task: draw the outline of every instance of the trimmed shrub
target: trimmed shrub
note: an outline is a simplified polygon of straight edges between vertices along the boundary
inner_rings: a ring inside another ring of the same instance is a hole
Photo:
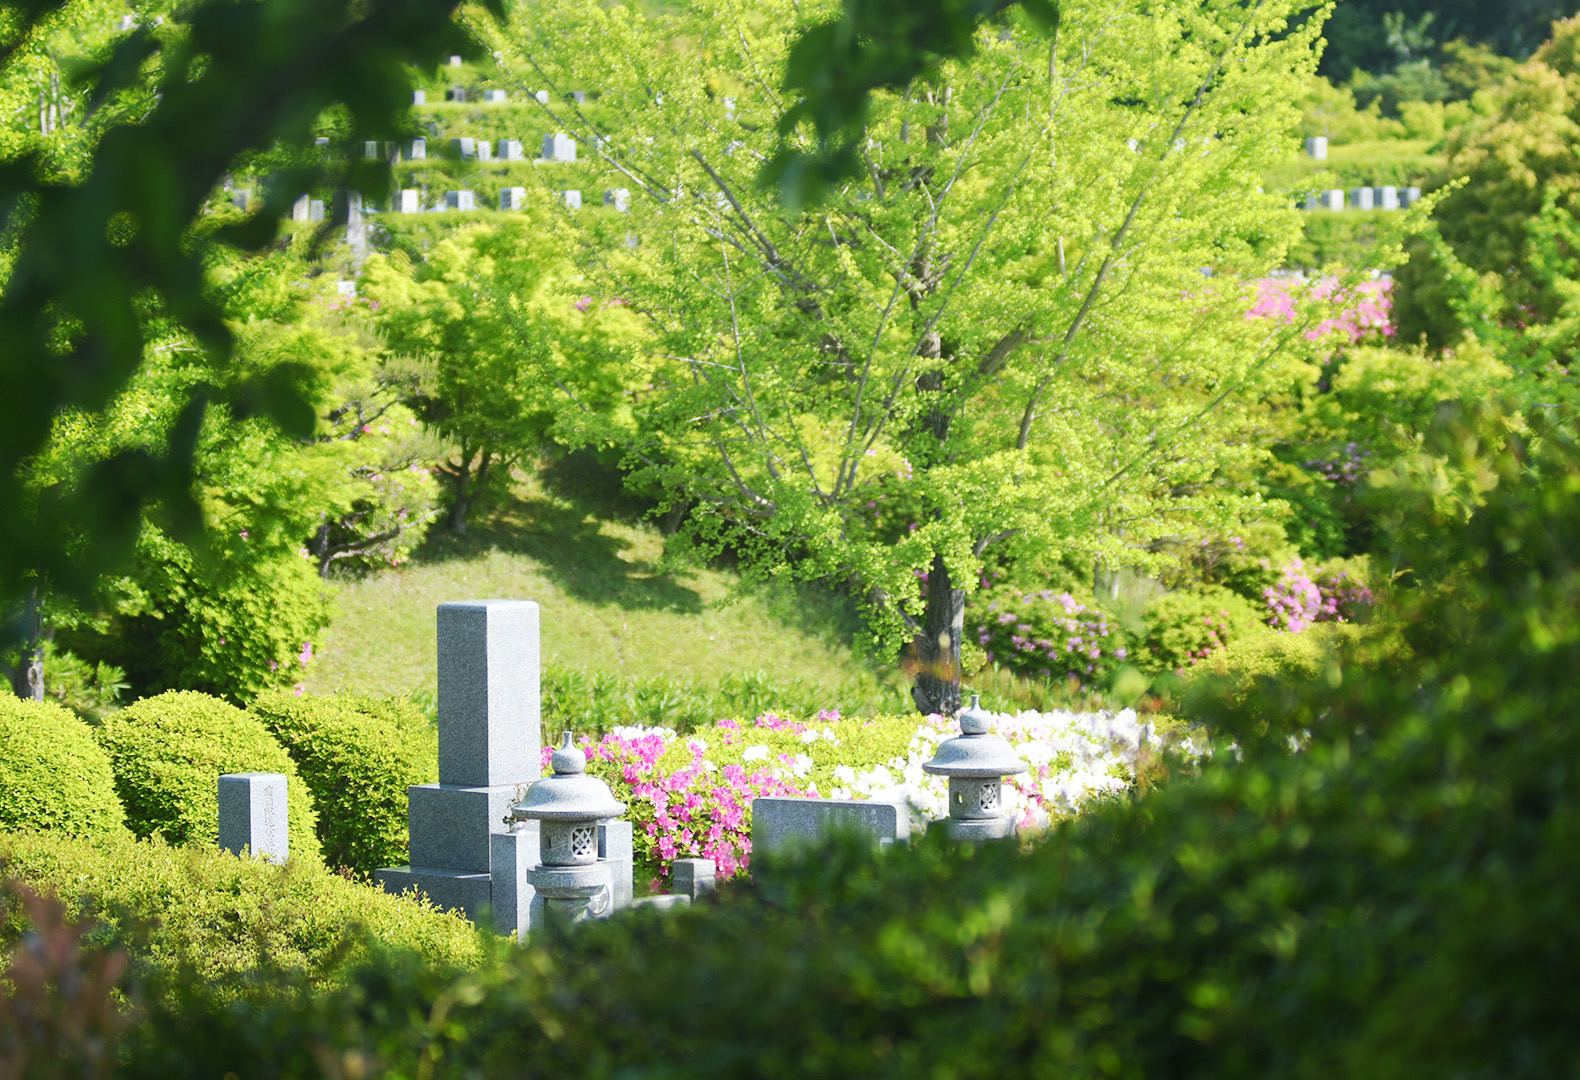
[[[283,867],[217,850],[172,847],[159,837],[139,841],[124,833],[120,836],[73,840],[37,834],[0,834],[0,857],[9,876],[37,890],[57,893],[72,919],[90,913],[98,924],[89,936],[92,943],[124,946],[142,974],[180,975],[225,998],[262,976],[309,990],[338,982],[344,964],[366,959],[374,946],[399,947],[446,971],[475,963],[481,954],[477,933],[466,919],[420,902],[349,881],[322,866],[293,859]],[[28,933],[24,913],[11,904],[0,930],[0,952]]]
[[[319,835],[325,861],[332,866],[349,868],[365,879],[378,867],[405,864],[408,840],[407,788],[437,779],[437,736],[424,713],[409,701],[393,701],[349,694],[315,697],[268,690],[253,703],[251,710],[289,752],[316,803]]]
[[[116,788],[127,811],[127,824],[141,838],[157,834],[172,843],[218,844],[217,781],[221,774],[247,772],[284,773],[288,778],[288,839],[291,859],[320,859],[313,794],[300,778],[292,759],[258,719],[219,699],[192,691],[171,691],[139,701],[109,717],[97,733],[111,760]]]
[[[1147,659],[1139,664],[1145,669],[1182,672],[1198,663],[1216,651],[1242,639],[1269,632],[1263,623],[1264,612],[1240,595],[1220,586],[1205,586],[1168,593],[1153,603],[1146,611],[1147,636],[1146,643]]]
[[[124,832],[126,818],[115,787],[110,761],[86,723],[66,709],[51,702],[25,701],[0,693],[0,828],[11,830],[47,830],[75,836]]]

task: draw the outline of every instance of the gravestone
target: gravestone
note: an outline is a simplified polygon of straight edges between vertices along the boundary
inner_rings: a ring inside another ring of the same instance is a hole
[[[456,67],[462,66],[463,60],[461,56],[457,55],[451,55],[448,60],[449,66]]]
[[[519,161],[524,159],[521,140],[508,139],[499,141],[499,156],[501,160],[510,161]]]
[[[440,604],[437,619],[439,740],[439,782],[409,788],[409,866],[376,870],[375,878],[386,891],[400,894],[414,886],[437,905],[457,909],[476,921],[485,907],[494,906],[496,926],[507,923],[514,929],[532,896],[511,887],[537,859],[536,829],[509,833],[504,821],[511,805],[540,773],[539,605],[528,601],[493,600]],[[491,869],[497,856],[501,863],[501,895],[493,899]]]
[[[476,209],[474,194],[471,190],[460,190],[458,191],[447,191],[444,196],[446,208],[459,211],[471,211]]]
[[[222,774],[218,780],[219,843],[222,848],[239,855],[245,850],[255,857],[282,864],[288,858],[287,803],[287,776],[276,773]]]
[[[562,162],[576,162],[576,143],[574,139],[561,132],[544,136],[542,158],[547,161]]]
[[[365,159],[372,159],[376,160],[382,156],[382,146],[381,142],[373,140],[366,140],[364,143],[364,150],[363,155]]]
[[[446,96],[448,101],[463,103],[467,101],[467,92],[464,86],[453,86],[447,92]]]
[[[584,104],[586,100],[586,95],[584,91],[577,90],[571,92],[570,97],[577,104]]]
[[[630,206],[630,189],[620,188],[606,191],[604,195],[604,206],[614,206],[616,211],[622,213],[629,212]]]
[[[451,154],[463,161],[475,160],[477,156],[477,147],[475,138],[452,138],[449,142],[449,149]]]
[[[319,223],[324,221],[325,215],[325,205],[323,200],[311,200],[309,206],[308,221],[315,223]]]
[[[617,910],[630,906],[634,895],[633,881],[634,861],[633,828],[631,821],[618,819],[600,822],[598,826],[598,858],[609,863],[613,881],[612,890],[612,907]]]
[[[326,149],[329,147],[330,141],[327,137],[317,137],[315,140],[315,147],[319,149]]]
[[[412,139],[407,154],[407,160],[422,160],[426,158],[426,139],[421,137]]]
[[[494,89],[485,91],[484,100],[488,103],[505,103],[508,99],[508,94],[506,90]]]
[[[421,211],[421,204],[420,191],[416,189],[403,189],[398,192],[396,212],[403,213],[417,213]]]
[[[1328,156],[1328,141],[1325,136],[1308,137],[1305,141],[1305,153],[1314,160],[1326,160]]]
[[[476,144],[476,156],[477,160],[486,162],[492,160],[492,144],[486,140],[478,140]]]
[[[304,194],[294,202],[291,215],[293,221],[304,222],[309,220],[311,198]]]
[[[365,251],[368,243],[368,229],[363,213],[362,194],[358,191],[336,191],[333,202],[333,224],[346,229],[346,243],[356,251]]]
[[[1339,211],[1345,209],[1345,192],[1340,189],[1328,189],[1321,193],[1322,204],[1325,209]]]
[[[413,90],[413,105],[426,105],[426,95],[424,90]]]
[[[695,900],[705,893],[715,891],[717,884],[715,860],[696,858],[694,859],[677,859],[672,863],[671,884],[671,892]]]
[[[129,14],[121,16],[117,25],[118,32],[126,32],[132,30],[137,24],[134,16]]]
[[[1392,186],[1384,186],[1375,189],[1378,209],[1387,210],[1395,210],[1400,209],[1398,189]]]
[[[1405,188],[1401,194],[1401,205],[1406,208],[1412,205],[1421,198],[1421,188],[1413,186]]]
[[[522,187],[510,187],[501,189],[499,196],[499,209],[515,211],[523,209],[525,205],[525,195],[526,189]]]
[[[236,208],[242,210],[246,210],[250,201],[251,189],[237,189],[232,192],[231,199],[232,205]]]
[[[537,102],[542,105],[548,105],[550,95],[546,89],[535,92],[534,97]]]
[[[909,838],[909,809],[905,804],[879,801],[792,797],[758,797],[753,800],[752,847],[754,852],[769,851],[800,843],[813,843],[834,830],[858,831],[870,836],[881,846]]]
[[[736,113],[736,105],[734,97],[724,97],[723,100],[724,111],[727,119],[734,120]]]
[[[1350,190],[1350,202],[1356,210],[1370,210],[1374,209],[1373,189],[1369,187],[1361,187]]]
[[[577,210],[582,208],[582,199],[580,190],[566,190],[561,193],[562,200],[568,209]]]

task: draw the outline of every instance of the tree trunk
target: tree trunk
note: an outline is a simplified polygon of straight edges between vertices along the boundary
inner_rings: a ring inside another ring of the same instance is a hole
[[[927,584],[927,602],[923,622],[913,641],[912,648],[916,669],[916,682],[912,689],[913,700],[923,714],[937,713],[951,717],[958,712],[961,702],[960,657],[965,591],[954,587],[942,555],[935,555]]]
[[[14,694],[25,700],[43,701],[44,695],[43,649],[45,636],[42,620],[42,587],[36,584],[30,590],[24,605],[21,623],[25,636],[14,654],[14,662],[3,663],[4,672]]]

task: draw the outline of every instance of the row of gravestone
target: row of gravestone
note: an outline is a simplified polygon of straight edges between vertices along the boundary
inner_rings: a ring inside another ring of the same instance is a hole
[[[500,140],[496,146],[488,140],[463,137],[449,139],[449,149],[452,155],[463,161],[524,162],[528,160],[524,153],[522,141],[512,139]],[[417,137],[403,142],[367,140],[362,143],[362,156],[367,159],[411,162],[428,159],[428,138]],[[577,161],[577,141],[561,131],[543,136],[541,157],[533,160],[542,163],[564,163]],[[316,148],[328,150],[332,141],[325,137],[315,139]]]
[[[375,879],[384,890],[399,894],[416,891],[439,907],[458,911],[476,922],[489,912],[496,932],[523,935],[545,917],[545,907],[529,879],[542,860],[540,821],[514,819],[513,807],[541,775],[538,604],[528,601],[491,600],[440,604],[437,612],[439,781],[408,788],[409,865],[376,870]],[[909,838],[909,809],[901,803],[764,796],[753,801],[752,850],[770,851],[838,829],[862,831],[882,846]],[[283,862],[286,857],[286,778],[281,774],[222,775],[218,788],[220,844],[229,850]],[[611,911],[642,903],[662,906],[683,903],[714,887],[716,868],[712,859],[676,859],[669,896],[634,898],[632,823],[613,817],[596,823],[597,862],[609,869]]]
[[[1344,210],[1347,205],[1358,210],[1394,210],[1407,209],[1421,198],[1421,189],[1417,187],[1398,188],[1391,186],[1361,187],[1350,190],[1346,202],[1346,192],[1341,189],[1329,189],[1310,196],[1305,203],[1305,209]]]
[[[340,192],[331,206],[333,223],[353,229],[365,228],[361,195],[357,192]],[[321,222],[326,218],[326,202],[303,195],[294,202],[291,216],[294,221]],[[470,211],[478,209],[474,191],[464,190],[444,191],[441,201],[426,209],[439,210]],[[393,194],[390,213],[418,213],[424,210],[422,192],[416,189],[401,189]],[[519,186],[500,189],[498,205],[499,210],[521,210],[525,208],[527,189]],[[622,213],[630,211],[630,189],[618,188],[604,192],[603,204]],[[571,189],[557,193],[568,209],[581,209],[583,205],[582,192]],[[246,209],[251,197],[250,189],[238,189],[231,194],[237,208]],[[347,237],[354,247],[359,241],[354,237]]]

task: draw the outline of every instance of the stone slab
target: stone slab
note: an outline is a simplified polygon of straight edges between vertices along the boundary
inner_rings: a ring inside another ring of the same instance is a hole
[[[531,911],[536,892],[528,879],[528,873],[539,864],[539,822],[529,821],[521,824],[517,832],[490,834],[492,878],[491,902],[494,930],[502,936],[517,935],[518,940],[524,940],[531,926]]]
[[[753,800],[752,844],[754,852],[778,850],[788,844],[814,843],[834,830],[859,831],[870,836],[880,845],[909,838],[909,810],[904,804],[866,800],[844,800],[820,798],[760,797]]]
[[[711,859],[697,858],[693,859],[676,859],[672,865],[671,892],[695,900],[705,893],[715,892],[717,882],[715,861]]]
[[[491,865],[491,834],[506,832],[505,819],[510,805],[519,797],[520,785],[477,787],[442,784],[415,785],[408,789],[409,853],[412,865],[460,871],[488,873]]]
[[[516,600],[484,600],[440,604],[437,617],[439,754],[439,778],[442,784],[482,787],[529,782],[541,776],[541,734],[539,680],[539,607],[535,602]]]
[[[609,864],[613,880],[612,892],[613,906],[616,910],[630,905],[634,897],[634,857],[632,823],[624,820],[602,821],[598,827],[598,857]]]
[[[218,779],[219,842],[221,847],[240,856],[245,848],[254,857],[282,863],[288,858],[288,825],[287,776],[276,773],[222,774]]]
[[[386,892],[399,895],[406,893],[414,888],[438,907],[456,911],[477,922],[491,906],[491,879],[488,873],[474,873],[417,866],[376,869],[375,880]]]

